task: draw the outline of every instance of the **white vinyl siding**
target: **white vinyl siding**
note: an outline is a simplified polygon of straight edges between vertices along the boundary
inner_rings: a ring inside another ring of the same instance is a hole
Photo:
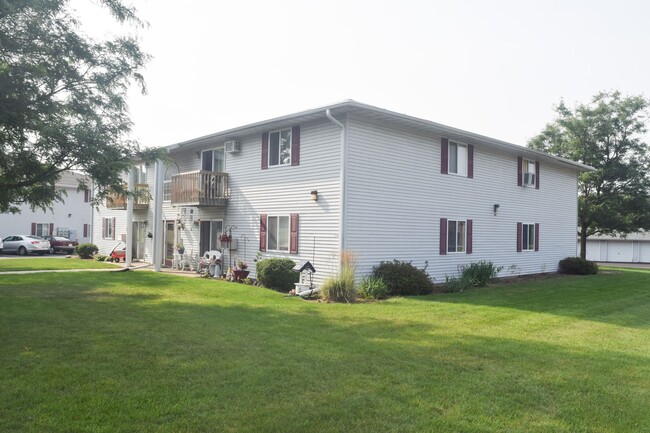
[[[549,161],[540,164],[545,183],[538,195],[513,183],[512,162],[518,156],[512,152],[489,149],[478,144],[474,146],[474,179],[443,175],[434,168],[441,165],[441,137],[371,121],[359,116],[350,116],[348,128],[348,182],[346,190],[345,248],[357,254],[359,275],[369,274],[380,261],[395,259],[409,261],[421,268],[428,262],[427,272],[439,282],[444,280],[446,275],[458,275],[458,266],[482,260],[490,260],[497,266],[504,266],[501,276],[529,274],[554,271],[562,258],[575,255],[575,239],[577,215],[577,174],[575,169],[562,167]],[[440,254],[440,218],[455,220],[471,219],[473,223],[473,254]],[[522,221],[540,222],[540,251],[535,254],[517,254],[516,224]],[[494,216],[494,204],[499,204],[499,212]]]

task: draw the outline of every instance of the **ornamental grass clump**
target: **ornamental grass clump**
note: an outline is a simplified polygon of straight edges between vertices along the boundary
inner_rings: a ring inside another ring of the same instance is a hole
[[[358,286],[358,291],[359,297],[364,299],[371,300],[377,300],[387,298],[389,294],[388,288],[386,284],[382,278],[373,276],[365,276],[360,282]]]
[[[356,261],[356,257],[354,253],[350,251],[342,251],[340,258],[340,269],[337,276],[328,279],[321,285],[320,295],[322,299],[332,302],[354,302],[357,296],[355,283]]]

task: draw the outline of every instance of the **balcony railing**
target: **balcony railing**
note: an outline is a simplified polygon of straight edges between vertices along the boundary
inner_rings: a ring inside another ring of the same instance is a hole
[[[171,188],[172,192],[171,201],[171,205],[192,206],[226,206],[229,193],[227,173],[200,170],[199,171],[183,173],[172,176]]]
[[[149,188],[148,184],[140,183],[134,185],[134,190],[138,193],[142,193],[142,196],[134,199],[134,210],[139,210],[148,209],[149,205]],[[120,195],[114,194],[110,194],[106,201],[106,207],[110,209],[126,209],[127,205],[127,201],[125,197]]]

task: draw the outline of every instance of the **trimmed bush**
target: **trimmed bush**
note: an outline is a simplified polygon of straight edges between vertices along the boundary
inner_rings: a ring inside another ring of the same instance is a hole
[[[98,251],[98,247],[94,244],[90,243],[86,243],[84,244],[80,244],[76,246],[76,251],[78,255],[79,255],[81,259],[91,259]]]
[[[404,262],[397,260],[391,261],[384,261],[373,268],[373,275],[383,279],[389,290],[389,295],[401,295],[406,296],[427,294],[433,292],[433,281],[425,269],[420,269],[416,267],[410,262]]]
[[[327,279],[321,286],[320,291],[320,297],[328,301],[335,302],[353,302],[356,298],[355,276],[356,268],[356,258],[353,252],[347,251],[341,252],[339,276]]]
[[[270,289],[287,293],[294,288],[294,284],[299,281],[299,274],[291,269],[296,265],[293,260],[285,258],[268,258],[256,262],[256,274],[257,280],[264,286]]]
[[[386,298],[389,294],[389,290],[386,284],[382,278],[374,276],[368,276],[363,278],[360,282],[358,286],[358,292],[360,297],[365,299],[369,299],[376,300]]]
[[[593,275],[598,273],[598,266],[595,262],[580,258],[581,257],[567,257],[559,262],[558,273],[564,274],[587,275]]]

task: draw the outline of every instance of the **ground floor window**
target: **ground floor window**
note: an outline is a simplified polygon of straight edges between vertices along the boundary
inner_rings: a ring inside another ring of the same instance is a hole
[[[456,252],[465,252],[466,238],[466,221],[462,221],[448,220],[447,236],[448,246],[447,251],[451,253]]]
[[[115,218],[103,218],[102,221],[102,238],[105,239],[115,239]]]
[[[539,223],[517,223],[517,252],[528,251],[539,251]]]
[[[49,223],[36,223],[32,224],[32,235],[38,236],[41,237],[48,236],[52,235],[51,228],[51,224]]]
[[[298,254],[299,241],[298,237],[299,231],[299,214],[294,213],[289,215],[272,215],[260,214],[260,251],[269,251],[288,252],[292,254]]]

